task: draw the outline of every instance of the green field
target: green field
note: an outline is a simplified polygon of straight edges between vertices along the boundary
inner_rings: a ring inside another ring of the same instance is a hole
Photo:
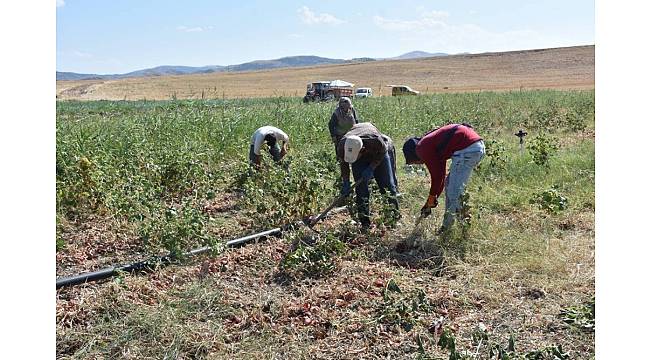
[[[299,98],[187,101],[58,102],[56,128],[57,276],[71,275],[158,254],[176,253],[211,244],[215,252],[146,274],[119,276],[107,281],[57,291],[57,355],[61,357],[186,358],[445,358],[488,359],[491,352],[507,352],[511,358],[563,358],[559,347],[573,359],[593,358],[594,245],[595,173],[594,91],[518,91],[375,98],[353,101],[358,115],[395,140],[402,220],[391,224],[379,192],[370,197],[375,226],[369,233],[361,233],[345,211],[317,226],[318,234],[299,226],[262,242],[237,249],[223,249],[226,240],[297,221],[324,209],[338,193],[339,175],[327,127],[334,103],[303,104]],[[459,222],[445,238],[433,235],[443,216],[439,209],[414,233],[414,221],[428,193],[429,179],[425,168],[405,166],[401,146],[408,136],[417,135],[449,122],[469,122],[486,141],[487,153],[468,186],[464,221]],[[262,125],[278,126],[292,138],[283,166],[276,166],[264,152],[264,172],[251,172],[247,163],[251,134]],[[529,132],[522,154],[515,133],[521,128]],[[308,238],[318,240],[314,247],[300,241]]]

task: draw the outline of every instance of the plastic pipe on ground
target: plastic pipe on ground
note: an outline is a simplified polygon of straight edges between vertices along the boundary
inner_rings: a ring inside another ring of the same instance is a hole
[[[67,277],[58,278],[56,281],[56,289],[63,287],[70,286],[108,278],[115,275],[119,272],[128,272],[139,271],[147,269],[153,269],[158,265],[162,265],[170,263],[175,259],[171,254],[166,256],[160,256],[126,265],[108,267],[100,270]],[[225,246],[235,246],[263,236],[281,232],[282,228],[279,227],[227,241]],[[189,251],[183,254],[186,256],[194,256],[211,250],[213,247],[206,246]],[[343,206],[338,208],[333,209],[330,213],[337,213],[347,208]],[[293,224],[298,224],[303,223],[300,221]]]
[[[120,271],[127,272],[138,271],[148,269],[152,269],[157,265],[166,264],[170,263],[175,259],[170,255],[157,257],[147,260],[141,261],[126,265],[109,267],[96,271],[57,279],[56,284],[57,289],[62,287],[75,285],[107,278],[117,274]],[[274,234],[282,231],[281,227],[273,229],[231,240],[226,243],[226,246],[233,246],[244,243],[248,241],[256,239],[262,236]],[[191,256],[203,253],[212,250],[210,246],[194,249],[183,254],[186,256]]]

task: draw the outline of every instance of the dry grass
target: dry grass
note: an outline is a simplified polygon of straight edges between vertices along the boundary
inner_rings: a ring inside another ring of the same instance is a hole
[[[593,89],[595,82],[595,45],[574,47],[466,55],[409,60],[382,61],[237,73],[220,73],[196,75],[153,77],[112,80],[57,81],[57,98],[80,100],[167,100],[174,97],[178,99],[267,97],[282,96],[303,96],[307,82],[340,78],[360,86],[373,87],[376,96],[389,95],[388,84],[406,84],[424,93],[461,92],[485,90],[534,89]]]
[[[161,358],[165,357],[231,359],[342,359],[417,358],[416,335],[421,335],[428,354],[446,357],[435,345],[439,334],[436,324],[446,326],[456,331],[458,348],[472,350],[471,332],[482,322],[495,340],[505,344],[510,333],[516,334],[518,351],[523,352],[557,344],[570,351],[574,360],[593,356],[593,334],[572,329],[557,316],[566,305],[582,303],[593,291],[593,240],[593,234],[577,228],[566,233],[565,241],[545,248],[538,270],[522,272],[521,265],[504,263],[497,255],[474,258],[467,262],[451,259],[440,274],[425,266],[408,268],[397,263],[394,250],[397,241],[410,233],[413,224],[409,218],[393,237],[380,237],[373,233],[347,245],[351,250],[339,260],[336,274],[318,279],[286,279],[281,277],[278,264],[291,247],[286,240],[272,238],[267,241],[228,251],[215,258],[196,261],[188,266],[167,268],[145,276],[129,276],[95,284],[60,290],[57,295],[57,351],[62,358],[73,354],[77,357]],[[378,320],[386,306],[381,294],[393,278],[406,296],[422,289],[433,306],[433,311],[419,313],[413,331],[404,331],[400,327]],[[433,239],[428,220],[423,231],[422,257],[426,257],[426,242]],[[574,260],[586,265],[580,273],[570,269]],[[584,219],[589,227],[593,228],[593,219]],[[479,244],[481,234],[474,234]]]

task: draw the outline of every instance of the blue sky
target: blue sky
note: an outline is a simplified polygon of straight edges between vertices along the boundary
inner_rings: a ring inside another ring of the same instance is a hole
[[[324,1],[316,2],[294,1],[174,1],[124,0],[102,1],[56,0],[56,70],[84,73],[122,73],[162,65],[202,66],[207,65],[230,65],[256,60],[298,55],[315,55],[334,58],[375,57],[390,57],[414,50],[446,53],[500,51],[594,44],[595,2],[578,0],[516,1],[423,1],[411,0],[389,1]]]

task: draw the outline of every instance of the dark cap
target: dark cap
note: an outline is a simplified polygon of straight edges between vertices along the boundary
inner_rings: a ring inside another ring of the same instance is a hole
[[[417,137],[411,137],[406,140],[406,141],[403,146],[403,151],[405,159],[407,164],[409,164],[415,161],[419,161],[421,159],[417,156],[416,151],[416,147],[421,138]]]

